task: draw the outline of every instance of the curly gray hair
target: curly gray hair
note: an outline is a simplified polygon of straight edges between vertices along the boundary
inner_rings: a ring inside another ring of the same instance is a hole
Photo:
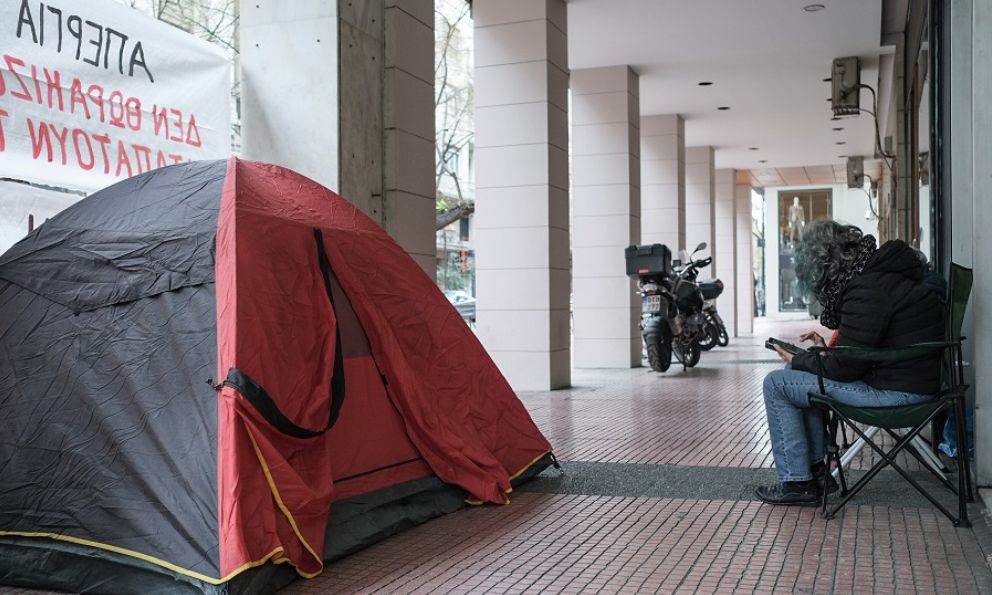
[[[819,298],[832,280],[840,277],[851,268],[857,256],[863,233],[858,227],[851,225],[843,225],[829,219],[820,219],[807,226],[796,250],[795,259],[795,272],[801,290]]]

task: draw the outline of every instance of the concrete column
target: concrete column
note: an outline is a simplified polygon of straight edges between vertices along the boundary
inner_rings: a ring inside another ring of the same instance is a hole
[[[383,81],[383,171],[382,223],[387,232],[412,256],[431,278],[436,277],[435,188],[434,30],[434,0],[386,0],[384,21],[385,49]],[[342,127],[363,125],[361,120],[352,123],[342,123]]]
[[[734,334],[736,326],[735,292],[737,287],[735,269],[736,247],[734,226],[736,171],[731,169],[721,169],[714,172],[714,210],[712,239],[710,243],[713,259],[713,275],[723,281],[725,287],[717,306],[729,334]]]
[[[686,227],[685,248],[690,252],[701,242],[711,243],[713,234],[714,186],[714,151],[711,146],[686,148],[685,155],[686,186],[685,213]],[[701,276],[711,276],[710,268],[699,271]],[[715,255],[711,244],[709,249],[701,254]]]
[[[339,193],[381,225],[383,221],[383,98],[384,8],[383,0],[371,0],[364,2],[337,0],[339,19],[338,69],[339,133]],[[295,106],[291,110],[284,105],[280,108],[291,113],[299,113]]]
[[[896,151],[896,191],[893,196],[893,218],[889,227],[890,235],[889,239],[902,239],[908,243],[919,234],[912,228],[911,206],[913,193],[912,186],[918,183],[914,178],[912,160],[916,158],[912,153],[909,125],[909,118],[915,118],[917,114],[907,112],[906,105],[908,98],[908,85],[912,84],[913,61],[907,64],[905,58],[906,33],[899,33],[895,56],[895,79],[893,83],[896,111],[895,141]]]
[[[751,196],[752,191],[749,184],[737,184],[734,189],[734,243],[736,247],[734,262],[736,290],[735,295],[735,336],[739,337],[753,335],[753,324],[754,301],[753,272]]]
[[[623,248],[640,242],[640,145],[638,77],[628,66],[572,70],[572,149],[573,235],[574,363],[576,367],[638,367],[641,362],[641,343],[639,330],[640,306],[634,282],[625,275]]]
[[[662,243],[669,247],[674,255],[686,245],[686,186],[684,120],[680,115],[641,116],[641,244]]]
[[[473,5],[475,22],[476,188],[477,324],[479,337],[512,386],[518,389],[546,389],[570,385],[568,166],[568,86],[566,8],[564,0],[476,0]]]
[[[975,257],[992,254],[992,210],[988,206],[987,189],[992,187],[992,137],[984,132],[992,129],[992,80],[987,75],[987,66],[992,58],[992,3],[976,0],[973,4],[972,33],[972,108],[973,152],[972,156],[973,178],[973,253]],[[989,266],[976,262],[971,302],[974,319],[974,329],[966,336],[974,338],[976,418],[976,460],[979,486],[992,486],[992,368],[988,365],[992,360],[992,273]]]

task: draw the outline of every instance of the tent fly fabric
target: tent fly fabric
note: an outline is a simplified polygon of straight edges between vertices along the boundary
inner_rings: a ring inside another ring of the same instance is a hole
[[[477,339],[429,277],[382,229],[347,201],[309,179],[279,166],[232,159],[174,165],[120,182],[77,203],[45,223],[0,258],[0,584],[81,591],[230,593],[270,591],[297,578],[319,575],[326,563],[397,531],[471,503],[508,504],[512,486],[552,464],[551,447]]]

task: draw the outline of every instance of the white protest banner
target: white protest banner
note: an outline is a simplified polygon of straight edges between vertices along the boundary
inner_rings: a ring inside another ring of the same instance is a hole
[[[221,50],[174,27],[109,0],[0,0],[0,176],[58,187],[92,191],[144,171],[184,161],[225,157],[230,154],[230,63]]]

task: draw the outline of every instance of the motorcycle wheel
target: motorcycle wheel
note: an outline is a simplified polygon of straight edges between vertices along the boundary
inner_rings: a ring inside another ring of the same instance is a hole
[[[722,347],[726,347],[729,343],[729,337],[726,329],[721,323],[718,327],[717,343]]]
[[[694,341],[687,346],[683,350],[684,363],[687,368],[691,368],[698,364],[700,359],[701,351],[697,341]]]
[[[718,330],[715,324],[707,324],[704,331],[698,339],[699,348],[704,351],[708,351],[717,346],[718,340]]]
[[[671,364],[672,354],[672,341],[671,332],[666,323],[662,322],[658,337],[658,341],[647,345],[647,352],[649,364],[652,370],[659,372],[664,372],[668,370]]]

